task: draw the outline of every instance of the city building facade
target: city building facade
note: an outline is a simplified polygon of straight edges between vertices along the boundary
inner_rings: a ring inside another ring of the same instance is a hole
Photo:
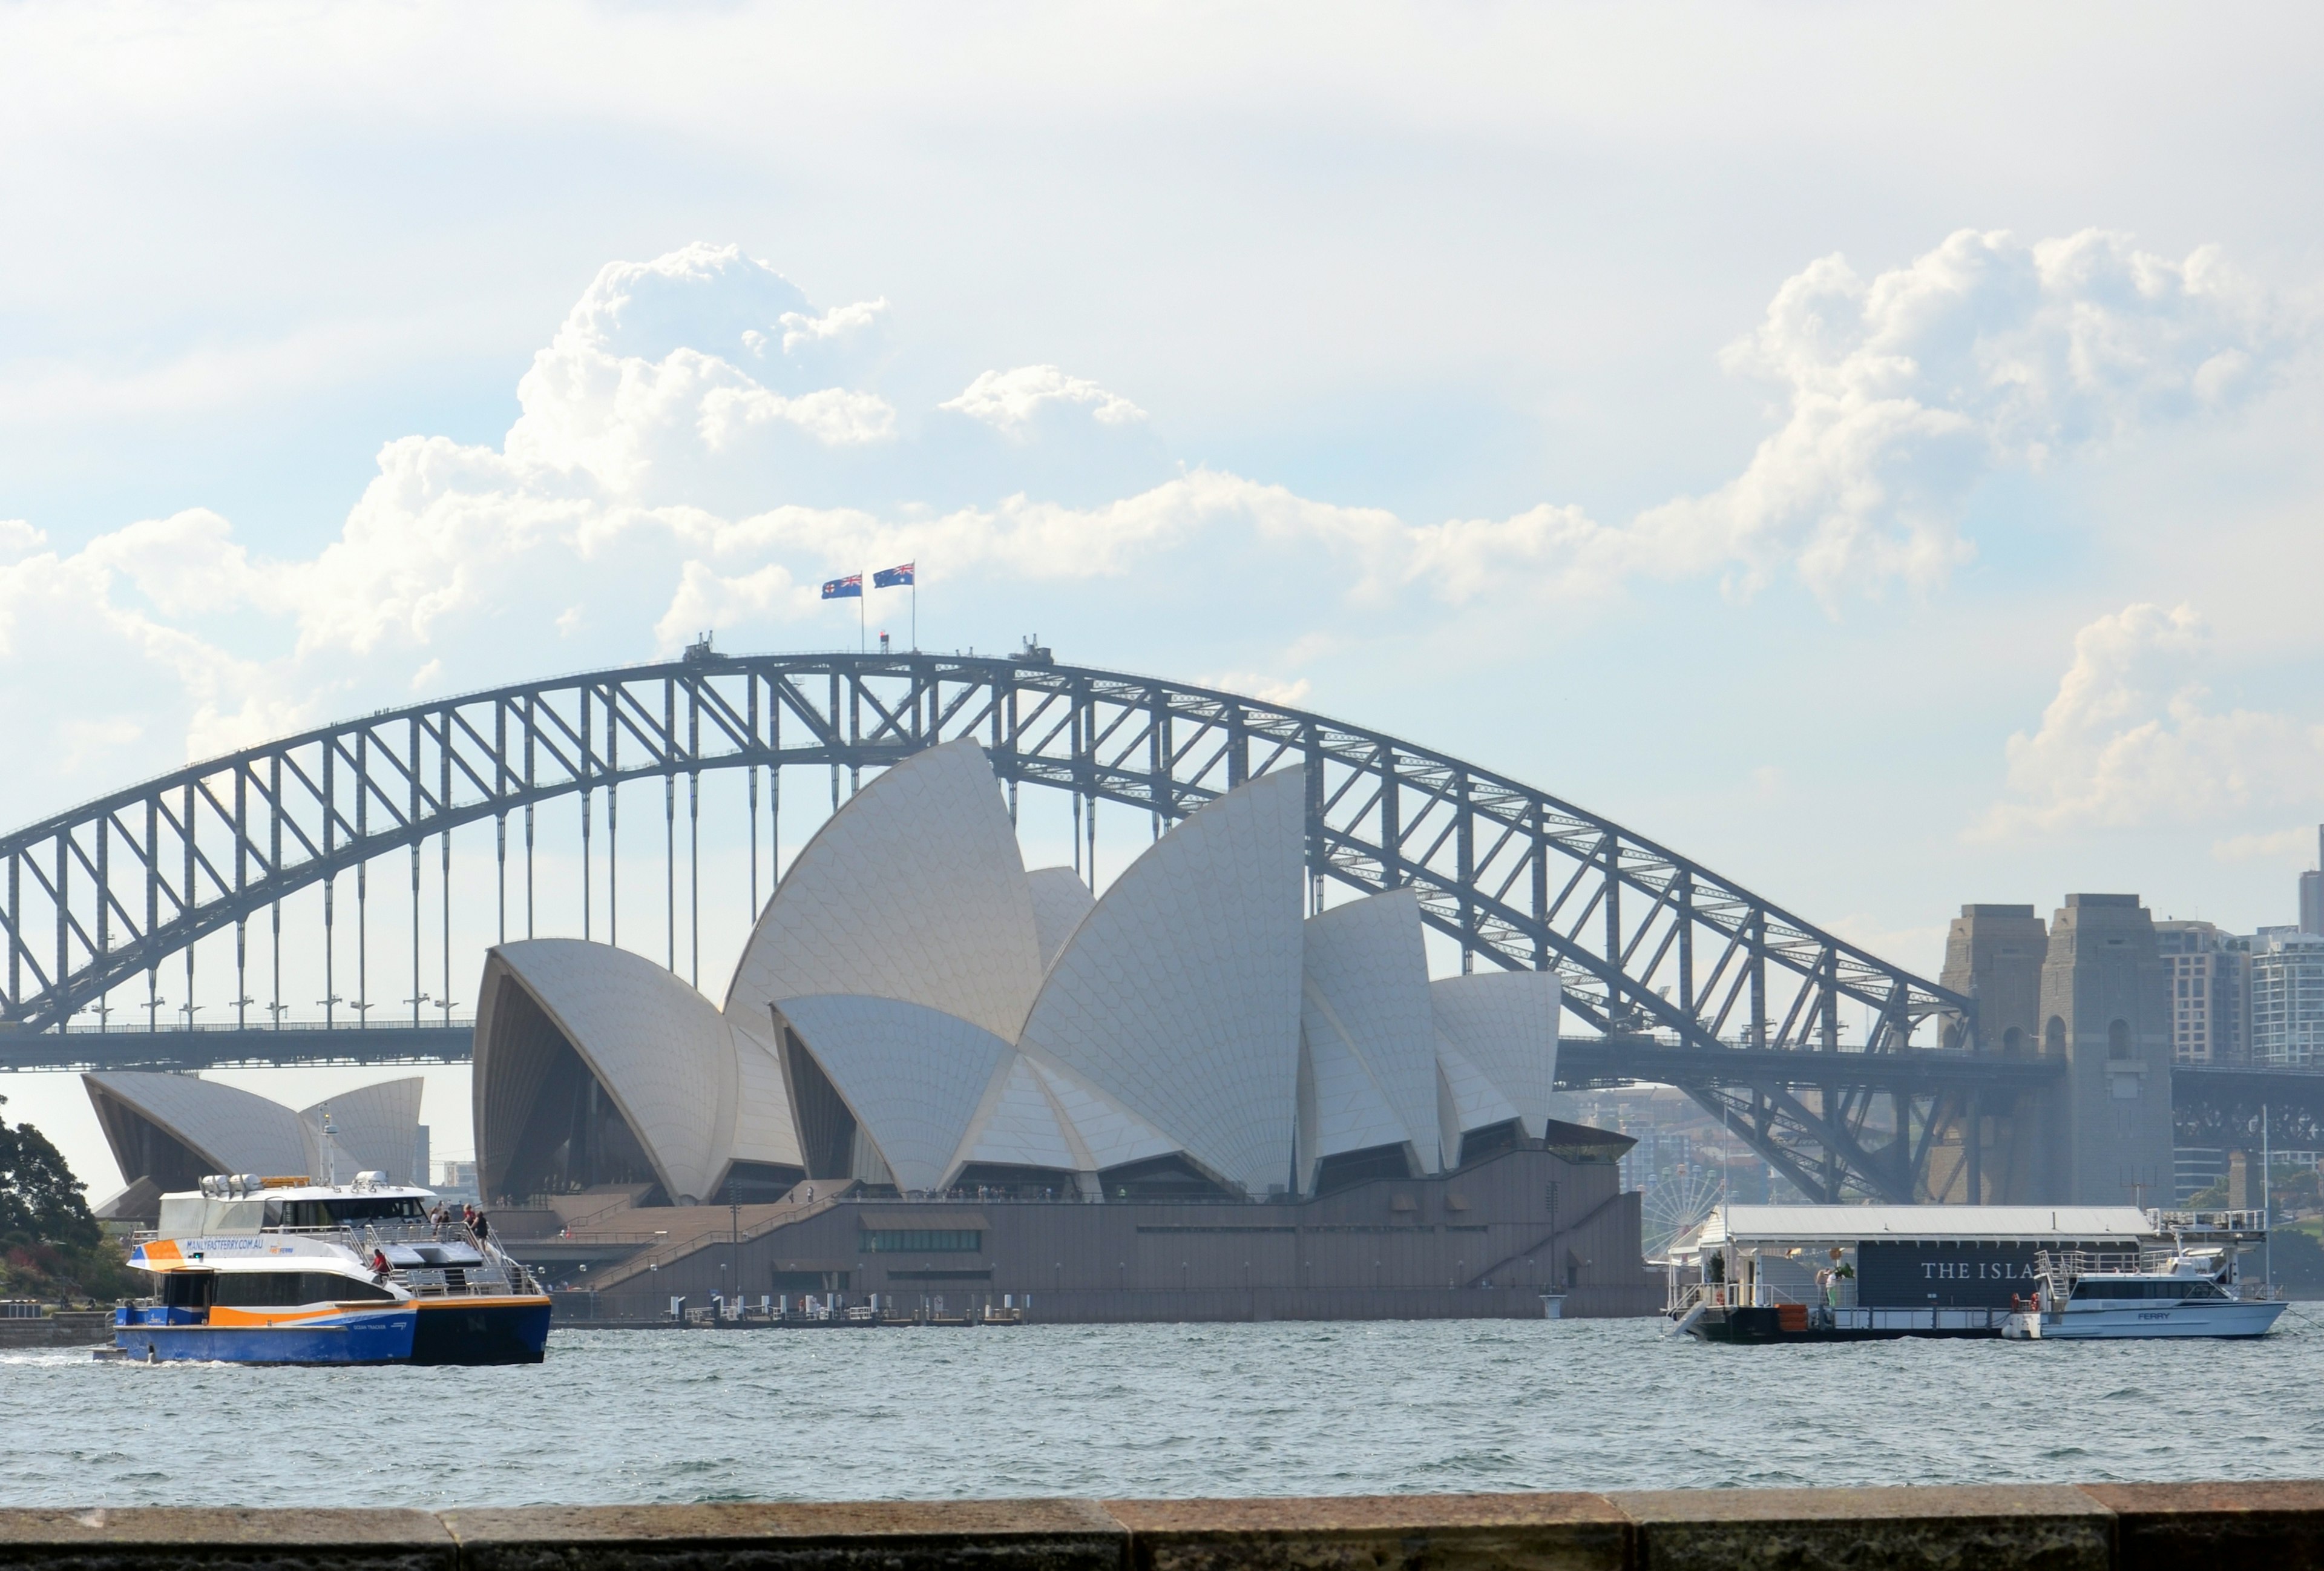
[[[2324,937],[2287,927],[2260,929],[2249,956],[2251,1060],[2267,1067],[2307,1068],[2324,1064]]]

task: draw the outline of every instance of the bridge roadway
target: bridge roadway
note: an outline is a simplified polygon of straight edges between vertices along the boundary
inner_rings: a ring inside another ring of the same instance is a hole
[[[1679,1086],[1918,1092],[1975,1089],[2009,1093],[2043,1086],[2057,1079],[2063,1066],[2051,1060],[1925,1049],[1877,1053],[1695,1046],[1645,1037],[1566,1036],[1560,1040],[1559,1086],[1570,1091],[1643,1083]],[[0,1032],[0,1071],[192,1070],[215,1067],[433,1065],[467,1063],[473,1052],[473,1022],[455,1021],[445,1025],[374,1022],[361,1027],[290,1021],[280,1027]],[[2173,1098],[2183,1117],[2238,1128],[2267,1105],[2285,1121],[2277,1144],[2292,1145],[2324,1125],[2324,1069],[2181,1065],[2173,1070]]]

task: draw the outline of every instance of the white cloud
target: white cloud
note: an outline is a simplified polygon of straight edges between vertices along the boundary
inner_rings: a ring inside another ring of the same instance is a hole
[[[2316,865],[2319,849],[2317,827],[2311,825],[2268,832],[2235,835],[2213,842],[2211,854],[2216,860],[2228,863],[2266,861],[2305,871]]]
[[[875,328],[888,309],[888,300],[883,298],[836,307],[818,315],[798,311],[786,312],[777,319],[783,331],[780,347],[787,356],[805,346],[844,340]]]
[[[2135,604],[2083,626],[2075,637],[2074,656],[2036,733],[2014,735],[2006,744],[2011,799],[1993,807],[1972,836],[1991,841],[2061,830],[2214,822],[2225,817],[2313,804],[2324,772],[2324,725],[2274,712],[2215,708],[2197,674],[2209,642],[2209,631],[2192,607]]]
[[[1056,365],[1044,365],[982,373],[961,394],[938,407],[958,411],[1010,435],[1021,435],[1046,409],[1071,405],[1089,405],[1092,417],[1102,424],[1118,426],[1146,419],[1144,410],[1086,379],[1070,376]]]
[[[310,557],[265,558],[236,540],[227,520],[201,507],[138,522],[62,552],[22,521],[0,524],[0,725],[50,735],[69,717],[149,750],[172,735],[198,756],[358,707],[356,698],[506,678],[510,649],[563,638],[608,660],[674,650],[704,627],[742,635],[816,618],[816,579],[876,562],[918,559],[935,582],[1051,582],[1115,578],[1176,555],[1209,567],[1225,548],[1268,553],[1328,596],[1416,619],[1429,606],[1601,598],[1635,578],[1721,575],[1743,593],[1787,571],[1821,596],[1936,582],[1967,552],[1955,522],[1965,489],[1995,465],[2033,465],[2230,401],[2262,381],[2292,334],[2208,251],[2172,264],[2095,233],[2033,245],[1964,232],[1909,266],[1862,281],[1835,257],[1794,277],[1728,362],[1775,385],[1781,424],[1732,483],[1609,525],[1547,502],[1507,516],[1412,523],[1384,509],[1323,502],[1215,468],[1171,466],[1136,404],[1052,365],[985,373],[910,429],[879,388],[889,314],[884,298],[821,310],[783,276],[731,246],[699,245],[602,269],[519,381],[520,412],[499,449],[421,435],[389,441],[337,537]],[[2084,699],[2062,698],[2040,735],[2014,744],[2011,823],[2121,818],[2135,783],[2199,767],[2175,736],[2297,750],[2302,732],[2264,717],[2171,709],[2158,741],[2107,738]],[[1227,678],[1279,696],[1305,689],[1249,674]],[[2203,790],[2264,796],[2237,774]]]
[[[1289,707],[1301,707],[1312,692],[1313,684],[1310,679],[1286,679],[1255,672],[1230,671],[1196,677],[1194,685],[1249,696],[1265,703]]]

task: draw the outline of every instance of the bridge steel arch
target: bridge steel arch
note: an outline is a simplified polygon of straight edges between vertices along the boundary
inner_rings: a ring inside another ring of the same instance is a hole
[[[1307,766],[1310,909],[1333,883],[1364,892],[1412,886],[1430,926],[1459,945],[1464,963],[1555,971],[1574,1015],[1607,1038],[1694,1065],[1685,1088],[1811,1196],[1910,1199],[1941,1117],[1946,1070],[1978,1054],[1972,1002],[1889,963],[1620,825],[1501,774],[1387,735],[1234,693],[1052,661],[1037,650],[1011,657],[839,653],[731,656],[703,646],[673,661],[581,673],[387,710],[190,765],[0,837],[0,940],[6,947],[0,1030],[57,1030],[89,1002],[185,956],[201,938],[233,929],[240,984],[253,919],[271,916],[277,946],[283,898],[321,883],[327,926],[337,877],[406,853],[413,885],[415,978],[420,858],[434,838],[448,876],[452,830],[493,822],[504,938],[512,818],[529,859],[540,803],[578,795],[584,863],[590,854],[591,803],[622,782],[663,781],[675,911],[677,796],[686,784],[690,833],[703,772],[749,770],[755,909],[760,772],[827,766],[834,792],[937,742],[972,735],[985,745],[1015,807],[1022,785],[1072,794],[1077,852],[1094,864],[1099,803],[1145,813],[1155,834],[1224,790],[1268,770]],[[1868,1040],[1842,1043],[1845,1002],[1870,1011]],[[1886,1056],[1890,1070],[1868,1086],[1857,1053]],[[1914,1033],[1934,1016],[1945,1048],[1914,1046]],[[781,776],[770,773],[770,835]]]

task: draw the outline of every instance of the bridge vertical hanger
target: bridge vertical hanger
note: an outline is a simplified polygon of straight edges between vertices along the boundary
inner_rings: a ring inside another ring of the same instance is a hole
[[[774,900],[774,891],[783,883],[783,707],[774,701],[774,683],[767,683],[767,750],[775,761],[767,766],[767,900]],[[751,920],[754,926],[762,906],[751,906]]]
[[[690,981],[697,989],[700,985],[699,883],[699,799],[700,772],[696,766],[688,770],[689,842],[689,904]],[[688,757],[696,760],[700,757],[699,688],[691,683],[688,687]]]
[[[496,943],[504,944],[507,940],[507,894],[506,884],[507,836],[507,801],[512,792],[509,776],[506,725],[508,710],[505,701],[495,704],[494,776],[496,842],[495,846],[496,897]]]
[[[335,989],[334,901],[337,872],[336,832],[341,820],[335,790],[334,767],[339,751],[336,744],[324,748],[321,762],[321,794],[323,804],[323,860],[325,870],[322,879],[324,929],[325,997],[319,1001],[324,1007],[326,1025],[335,1024],[335,1006],[339,1001]],[[150,912],[147,931],[153,930]]]
[[[1455,804],[1456,878],[1459,893],[1458,909],[1461,974],[1473,975],[1478,940],[1477,908],[1473,890],[1475,872],[1473,816],[1470,809],[1469,776],[1465,771],[1453,772]]]
[[[759,681],[754,673],[745,679],[747,729],[754,761],[746,767],[747,821],[750,862],[749,881],[750,917],[754,925],[759,910],[759,765],[754,759],[763,746],[759,720]]]
[[[194,784],[189,779],[183,788],[181,818],[178,826],[183,851],[183,877],[176,897],[180,919],[189,918],[197,901]],[[195,1025],[196,998],[196,959],[198,942],[189,939],[183,950],[185,967],[185,996],[183,1006],[189,1029]]]
[[[96,855],[97,879],[99,893],[96,915],[97,936],[96,947],[100,955],[112,948],[109,920],[115,899],[109,867],[109,835],[112,820],[110,814],[97,819]],[[100,1032],[109,1030],[110,997],[111,989],[108,985],[97,993]],[[279,898],[276,903],[277,1003],[280,993]],[[279,818],[277,823],[274,865],[280,867]],[[275,763],[279,801],[279,759]],[[13,906],[10,914],[13,922],[16,911]]]
[[[666,968],[676,975],[675,955],[676,927],[675,917],[675,800],[677,779],[674,762],[665,754],[663,772],[665,792],[666,955]],[[675,732],[675,680],[666,677],[662,683],[664,705],[663,722],[666,739]]]
[[[525,697],[524,741],[524,842],[525,936],[529,940],[535,936],[536,755],[537,740],[537,695],[529,692]]]
[[[423,834],[418,829],[424,818],[421,781],[422,738],[420,720],[416,714],[408,722],[409,821],[413,829],[410,849],[410,983],[413,1027],[420,1025],[422,1005],[426,1001],[421,975]]]
[[[237,907],[241,909],[247,888],[247,832],[246,770],[238,767],[235,772],[235,887]],[[246,909],[239,910],[235,921],[235,1020],[237,1029],[246,1029],[247,986],[246,982]],[[60,837],[58,847],[58,862],[60,901],[62,904],[65,841]],[[59,975],[66,975],[65,929],[60,925],[59,934]]]
[[[283,816],[278,809],[282,800],[281,756],[270,758],[269,811],[270,845],[268,864],[270,883],[278,877],[282,866],[281,836]],[[278,892],[270,900],[272,951],[272,977],[270,1019],[276,1029],[280,1030],[283,1010],[281,993],[281,895]],[[99,919],[101,936],[104,919],[104,905],[101,901]],[[101,870],[98,882],[109,888],[106,875]]]
[[[591,689],[585,686],[578,696],[580,729],[578,753],[580,823],[582,843],[581,876],[583,910],[583,938],[586,942],[593,939],[591,836],[592,757],[591,736]]]
[[[618,799],[622,782],[618,754],[621,721],[618,690],[609,684],[605,691],[605,800],[608,846],[607,864],[607,892],[608,943],[618,947]]]
[[[439,1012],[448,1025],[453,1003],[452,962],[452,821],[448,811],[452,803],[452,714],[447,710],[441,714],[438,734],[439,787],[437,807],[444,826],[439,832],[440,928],[442,977],[437,1002]]]

